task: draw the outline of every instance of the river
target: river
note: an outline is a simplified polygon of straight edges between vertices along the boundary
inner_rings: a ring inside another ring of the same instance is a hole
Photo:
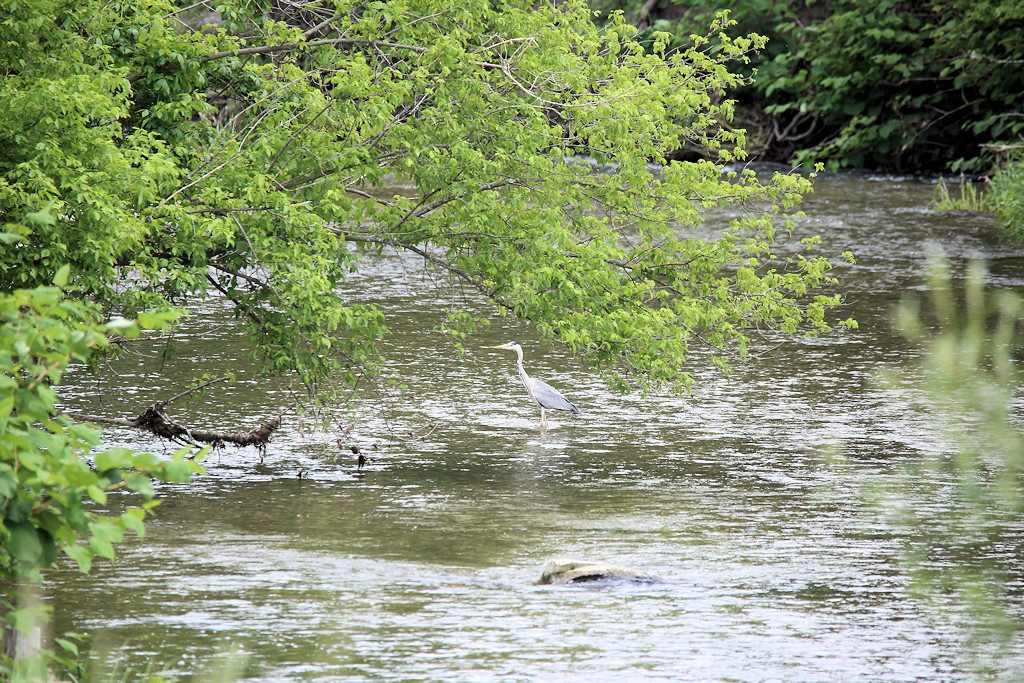
[[[865,483],[900,476],[905,463],[944,447],[928,415],[911,410],[912,390],[878,383],[883,369],[912,371],[918,355],[891,329],[892,307],[905,293],[923,289],[927,248],[941,247],[957,265],[979,255],[989,260],[993,285],[1024,285],[1024,249],[1000,243],[989,217],[931,212],[932,183],[909,178],[821,177],[797,232],[822,235],[822,254],[855,253],[858,263],[836,267],[848,300],[841,314],[858,319],[860,330],[765,346],[729,377],[695,366],[698,384],[692,397],[619,396],[560,350],[539,345],[530,328],[504,317],[470,340],[462,356],[434,330],[450,304],[451,286],[412,257],[366,256],[366,268],[345,285],[351,298],[382,304],[394,333],[387,343],[385,375],[398,384],[362,393],[325,431],[314,419],[289,419],[262,457],[252,449],[225,449],[209,456],[209,474],[186,486],[165,486],[145,540],[128,539],[114,564],[100,561],[88,577],[62,567],[46,583],[57,628],[86,633],[100,674],[149,669],[188,677],[239,657],[247,680],[623,681],[628,680],[968,680],[964,626],[937,618],[909,596],[897,532],[886,529],[864,503]],[[212,300],[175,333],[178,354],[162,362],[159,343],[143,343],[98,373],[73,370],[63,393],[70,408],[114,416],[132,415],[201,373],[235,372],[238,380],[173,413],[188,424],[250,427],[292,401],[288,392],[257,376],[250,350],[224,306]],[[665,579],[650,585],[555,587],[535,585],[545,561],[556,556],[582,557],[641,567]],[[556,414],[545,432],[515,373],[514,354],[485,348],[513,338],[524,345],[527,370],[561,388],[584,413],[578,417]],[[172,447],[112,428],[105,441],[168,453]],[[371,458],[364,472],[357,472],[353,445]]]

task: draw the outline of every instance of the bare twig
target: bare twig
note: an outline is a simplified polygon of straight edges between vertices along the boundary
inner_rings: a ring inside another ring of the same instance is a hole
[[[201,57],[198,62],[203,63],[231,57],[237,57],[256,54],[266,54],[276,52],[285,52],[327,45],[362,45],[395,48],[408,50],[422,54],[428,50],[424,47],[376,40],[352,38],[329,38],[305,42],[285,43],[270,45],[256,46],[218,52]]]
[[[214,384],[231,379],[230,376],[225,375],[217,378],[211,379],[198,385],[182,391],[165,400],[158,402],[154,405],[162,408],[183,398],[194,393],[202,390]]]

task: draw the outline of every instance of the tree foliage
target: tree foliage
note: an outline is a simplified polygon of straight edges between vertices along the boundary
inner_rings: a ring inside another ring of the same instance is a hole
[[[888,0],[871,4],[849,0],[831,4],[828,17],[804,29],[788,22],[779,29],[793,38],[796,47],[765,65],[760,74],[769,112],[788,116],[820,116],[826,129],[800,158],[825,156],[844,166],[919,169],[983,170],[991,162],[982,145],[1022,139],[1024,120],[1019,94],[1024,88],[1024,6],[1007,0],[911,2]]]
[[[667,35],[643,49],[635,29],[618,16],[599,28],[584,3],[406,1],[301,3],[174,3],[163,0],[35,1],[12,3],[0,26],[0,95],[9,105],[0,112],[0,213],[9,220],[48,208],[57,219],[0,256],[0,287],[35,287],[62,263],[71,263],[75,287],[106,309],[125,313],[186,304],[211,292],[230,299],[274,373],[294,373],[311,387],[328,374],[351,382],[377,365],[376,343],[386,331],[383,311],[341,299],[334,288],[360,264],[356,245],[412,251],[512,314],[532,320],[543,337],[558,340],[626,386],[687,386],[686,358],[694,345],[714,349],[722,362],[762,330],[827,331],[826,311],[838,304],[826,260],[804,253],[782,258],[772,245],[810,183],[804,177],[722,172],[721,163],[743,158],[742,134],[725,127],[734,107],[725,92],[744,83],[729,67],[745,60],[762,42],[756,38],[698,39],[684,50],[666,51]],[[691,236],[709,210],[739,210],[741,217],[712,237]],[[683,145],[702,148],[708,160],[690,163],[666,161]],[[576,160],[588,154],[601,168]]]
[[[926,2],[842,0],[826,3],[804,0],[772,1],[726,2],[720,7],[730,9],[743,30],[757,31],[769,37],[768,46],[754,62],[755,83],[740,99],[751,125],[764,113],[758,137],[767,157],[803,163],[821,159],[836,167],[930,170],[983,171],[993,162],[992,147],[1019,143],[1024,135],[1024,116],[1019,95],[1024,89],[1024,7],[1015,0],[930,0]],[[709,13],[706,4],[686,0],[613,2],[609,5],[625,8],[635,20],[656,30],[674,30],[677,36],[700,30]]]
[[[71,362],[82,362],[109,347],[110,339],[138,336],[140,323],[119,318],[100,324],[94,308],[66,296],[59,286],[65,286],[69,271],[66,266],[57,273],[56,285],[0,293],[0,610],[7,627],[24,633],[35,627],[38,615],[28,607],[17,605],[16,594],[26,583],[40,581],[43,570],[53,565],[61,553],[74,560],[83,572],[88,571],[94,557],[113,558],[115,546],[128,530],[142,535],[144,517],[155,504],[152,480],[184,482],[201,469],[191,448],[184,448],[168,460],[119,448],[96,452],[101,437],[96,429],[71,421],[59,413],[55,388]],[[31,668],[41,666],[40,660],[24,659],[13,662],[0,651],[0,673],[24,680],[42,680]],[[148,314],[141,325],[152,328],[167,325],[169,316]],[[134,495],[138,502],[125,505],[115,504],[112,495],[120,502],[122,492]],[[17,233],[3,232],[0,236],[9,244]]]

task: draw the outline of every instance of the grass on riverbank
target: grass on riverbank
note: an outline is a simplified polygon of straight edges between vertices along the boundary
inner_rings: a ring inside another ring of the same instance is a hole
[[[962,174],[956,186],[960,190],[951,192],[949,184],[942,177],[937,182],[932,202],[934,209],[941,212],[958,211],[988,212],[988,207],[985,193],[977,187],[976,183],[967,179]]]
[[[933,208],[939,212],[954,211],[970,211],[994,214],[1005,234],[1018,241],[1024,242],[1024,161],[1018,159],[995,173],[987,188],[983,190],[979,188],[978,184],[961,176],[959,182],[949,184],[942,178],[937,182],[932,201]]]

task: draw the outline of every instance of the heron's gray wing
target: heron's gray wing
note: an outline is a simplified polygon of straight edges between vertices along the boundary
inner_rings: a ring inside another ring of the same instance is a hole
[[[580,410],[567,399],[556,389],[541,380],[533,378],[529,378],[531,394],[542,408],[566,411],[575,414],[580,414]]]

